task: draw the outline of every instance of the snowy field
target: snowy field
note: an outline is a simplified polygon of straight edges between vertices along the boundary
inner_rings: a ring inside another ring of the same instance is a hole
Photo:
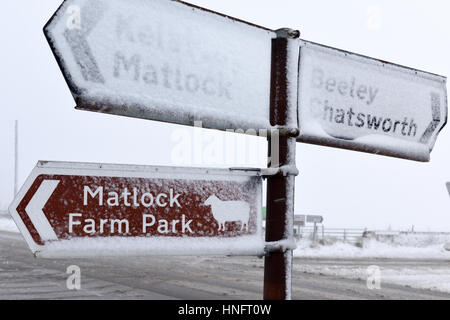
[[[337,262],[332,260],[329,264],[310,264],[307,260],[295,263],[293,267],[295,271],[311,274],[323,275],[349,279],[356,279],[365,281],[370,275],[368,269],[369,266],[375,266],[379,267],[380,273],[380,285],[382,290],[384,283],[395,284],[409,287],[417,289],[425,289],[443,292],[450,293],[450,267],[445,263],[438,265],[435,263],[429,265],[425,264],[421,264],[416,261],[404,262],[396,260],[395,263],[389,263],[385,261],[367,260],[371,264],[363,265],[357,260],[350,261],[346,260],[342,260],[342,264],[332,264]]]

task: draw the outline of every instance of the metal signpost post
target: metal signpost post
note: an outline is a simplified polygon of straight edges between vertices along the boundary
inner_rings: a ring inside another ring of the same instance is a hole
[[[44,31],[76,102],[77,109],[160,121],[193,126],[195,121],[201,121],[204,128],[225,130],[230,129],[270,129],[269,117],[270,63],[271,52],[270,41],[276,36],[274,31],[245,22],[179,1],[157,0],[146,1],[132,0],[66,0],[45,27]]]
[[[446,78],[301,40],[298,31],[287,29],[275,31],[179,1],[155,0],[66,0],[43,29],[79,109],[186,125],[201,121],[205,128],[252,130],[269,139],[268,169],[240,170],[129,166],[41,162],[32,172],[10,207],[10,211],[34,254],[42,257],[80,256],[104,254],[188,254],[265,255],[264,282],[264,299],[290,299],[293,239],[295,177],[297,173],[295,151],[297,141],[381,154],[427,162],[437,137],[447,120]],[[261,176],[267,177],[267,209],[265,243],[261,234],[262,192]],[[309,216],[307,221],[320,222],[323,218]]]

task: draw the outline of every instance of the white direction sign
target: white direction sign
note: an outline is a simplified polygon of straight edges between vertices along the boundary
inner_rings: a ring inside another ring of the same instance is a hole
[[[447,119],[447,105],[446,78],[436,75],[404,67],[305,41],[301,41],[300,54],[299,85],[299,110],[298,114],[300,131],[299,141],[329,146],[392,156],[421,161],[428,161],[439,131],[444,127]]]
[[[66,0],[45,27],[44,31],[71,90],[79,109],[189,125],[193,125],[196,120],[203,121],[203,126],[218,129],[269,129],[271,58],[271,41],[276,35],[273,31],[178,1],[158,0]]]

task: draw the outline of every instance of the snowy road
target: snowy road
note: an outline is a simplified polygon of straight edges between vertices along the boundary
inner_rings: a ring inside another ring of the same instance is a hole
[[[238,257],[170,257],[121,259],[117,258],[105,258],[93,260],[50,260],[36,259],[32,256],[20,234],[0,231],[0,299],[261,299],[263,279],[263,260],[258,258]],[[381,290],[368,290],[365,279],[345,279],[346,275],[336,272],[328,274],[319,270],[333,270],[339,269],[348,270],[365,268],[369,265],[376,264],[382,268],[386,265],[403,265],[405,261],[380,260],[374,261],[360,260],[332,261],[324,259],[295,259],[293,278],[293,299],[450,299],[450,295],[431,290],[415,289],[406,286],[383,283]],[[71,265],[78,265],[81,269],[81,291],[71,291],[66,288],[66,268]],[[440,261],[423,263],[429,270],[445,267],[447,263]],[[420,263],[408,260],[407,264],[412,267]]]

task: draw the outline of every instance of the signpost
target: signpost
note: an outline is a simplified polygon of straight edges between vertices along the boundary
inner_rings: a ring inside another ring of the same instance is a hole
[[[45,27],[44,31],[74,97],[79,109],[194,126],[194,121],[201,120],[203,127],[217,129],[267,129],[271,127],[269,121],[270,103],[269,99],[270,79],[271,39],[276,36],[273,31],[179,1],[155,0],[148,1],[132,0],[66,0]]]
[[[112,165],[48,162],[39,162],[25,183],[9,209],[34,255],[46,257],[116,255],[181,254],[185,255],[194,254],[261,255],[265,252],[261,224],[261,211],[262,179],[258,171],[233,171],[225,169],[206,169]]]
[[[428,161],[438,134],[447,121],[447,107],[446,78],[340,50],[302,40],[300,52],[299,87],[299,106],[298,115],[300,131],[299,141],[304,142],[398,157],[421,161]]]

